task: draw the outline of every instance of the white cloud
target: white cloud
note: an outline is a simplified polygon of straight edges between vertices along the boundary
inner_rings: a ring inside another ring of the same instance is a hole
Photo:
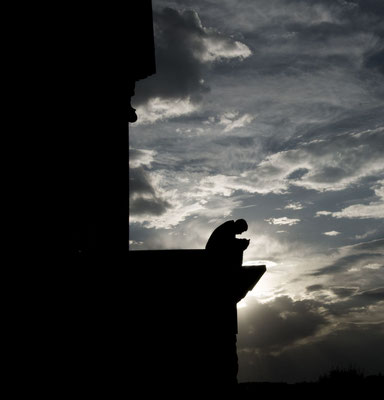
[[[235,119],[238,117],[239,113],[238,111],[234,112],[233,111],[229,111],[222,114],[219,119],[219,124],[228,125]]]
[[[384,202],[378,202],[376,203],[371,203],[368,205],[361,205],[361,204],[350,206],[346,208],[339,212],[332,213],[333,216],[337,218],[348,218],[367,219],[371,218],[376,219],[380,219],[384,218]]]
[[[291,226],[296,224],[301,221],[299,220],[301,219],[293,219],[286,217],[283,217],[279,218],[272,218],[266,219],[264,220],[270,224],[277,225],[287,225]]]
[[[248,266],[261,265],[265,265],[267,269],[274,267],[278,265],[276,262],[268,260],[248,260],[250,261],[243,262],[243,266]]]
[[[165,99],[158,97],[149,100],[146,104],[140,105],[137,109],[137,114],[141,116],[136,123],[136,125],[146,124],[155,122],[161,120],[165,119],[178,117],[183,115],[187,115],[197,110],[198,106],[191,101],[190,97],[185,98],[173,99]]]
[[[299,202],[293,202],[284,207],[285,209],[300,210],[304,208],[304,206]]]
[[[228,132],[236,128],[244,127],[253,121],[254,117],[249,114],[245,114],[240,117],[238,117],[239,113],[237,112],[228,112],[223,114],[220,118],[219,123],[220,124],[225,126],[224,131],[224,132]]]
[[[325,216],[333,215],[332,214],[332,212],[328,211],[320,211],[316,212],[316,217]]]
[[[342,233],[338,232],[339,231],[328,231],[330,232],[325,232],[322,234],[329,236],[336,236]]]
[[[328,211],[326,215],[331,215],[336,218],[365,219],[373,218],[374,219],[380,219],[384,218],[384,180],[380,180],[373,188],[376,195],[379,199],[377,201],[371,202],[368,204],[356,204],[345,208],[340,211],[330,213]],[[316,213],[319,214],[320,212]]]
[[[145,244],[143,243],[145,242],[139,241],[129,240],[129,245],[132,246],[137,245],[137,246]]]
[[[232,41],[231,39],[218,36],[214,34],[203,39],[204,48],[200,55],[201,60],[204,62],[210,62],[218,60],[225,59],[237,58],[244,59],[248,57],[252,54],[251,50],[245,44],[238,41]],[[209,33],[215,31],[209,30],[205,30]]]
[[[382,264],[378,263],[372,263],[365,265],[363,268],[371,270],[380,270],[378,269],[382,268]]]
[[[381,180],[374,188],[375,194],[379,197],[379,201],[372,202],[366,205],[362,204],[358,204],[347,207],[340,211],[332,213],[332,216],[339,218],[350,218],[367,219],[369,218],[380,219],[384,218],[384,180]]]
[[[153,150],[137,149],[130,148],[129,151],[129,167],[132,168],[137,168],[141,166],[148,166],[153,162],[155,154],[157,153]]]

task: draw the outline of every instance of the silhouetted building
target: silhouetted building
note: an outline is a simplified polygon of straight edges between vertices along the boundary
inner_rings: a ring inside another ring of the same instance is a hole
[[[29,28],[39,32],[36,45],[39,49],[33,64],[44,72],[36,76],[32,73],[28,79],[36,81],[36,93],[32,94],[36,103],[36,124],[31,123],[38,132],[33,140],[41,145],[32,162],[38,165],[44,191],[33,187],[35,176],[31,174],[31,197],[39,196],[42,211],[48,222],[40,225],[40,214],[35,208],[30,212],[37,215],[37,248],[43,258],[48,251],[50,256],[43,270],[39,258],[35,266],[27,266],[39,284],[32,286],[32,299],[39,298],[39,302],[31,314],[34,323],[26,330],[38,332],[39,339],[34,344],[37,354],[36,361],[46,364],[38,379],[46,384],[57,382],[51,395],[61,395],[65,392],[91,395],[108,387],[108,397],[117,397],[111,394],[118,385],[124,391],[129,386],[130,350],[126,345],[131,329],[136,322],[128,317],[135,295],[130,288],[134,281],[128,272],[128,138],[129,102],[131,82],[144,78],[154,72],[154,58],[151,2],[146,0],[129,1],[121,7],[115,4],[111,7],[85,4],[50,6],[51,18],[42,18]],[[41,76],[45,82],[47,91],[39,92]],[[31,52],[35,51],[35,40],[31,41]]]
[[[129,33],[128,37],[129,43],[128,53],[129,57],[129,70],[128,93],[129,98],[128,113],[128,120],[131,124],[137,120],[137,115],[131,105],[131,98],[135,93],[135,83],[139,80],[144,79],[156,72],[155,52],[153,28],[152,5],[151,0],[142,0],[135,2],[131,2],[134,6],[128,4],[128,10],[131,11],[128,15],[129,21]]]
[[[236,383],[237,368],[236,341],[237,324],[236,315],[236,302],[250,290],[265,272],[265,266],[246,268],[239,267],[236,274],[225,274],[226,266],[215,262],[207,250],[149,250],[147,251],[129,251],[130,267],[134,291],[141,305],[136,307],[132,303],[128,319],[134,323],[135,362],[135,382],[151,381],[164,393],[181,391],[187,392],[229,392]],[[233,299],[236,292],[237,299]]]

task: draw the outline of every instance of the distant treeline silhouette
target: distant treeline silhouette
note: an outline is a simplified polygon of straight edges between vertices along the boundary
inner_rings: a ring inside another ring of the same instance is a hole
[[[324,374],[320,375],[317,381],[309,382],[288,383],[280,382],[245,382],[239,384],[239,399],[254,399],[261,394],[276,395],[315,395],[329,395],[334,394],[343,395],[347,395],[351,394],[365,396],[369,394],[381,393],[380,392],[384,386],[384,375],[380,373],[376,375],[364,375],[363,371],[358,368],[351,367],[345,368],[337,367]]]
[[[340,367],[336,367],[331,369],[328,373],[321,375],[318,380],[318,383],[323,384],[329,384],[336,383],[341,384],[346,383],[355,384],[363,382],[365,378],[363,370],[362,370],[357,367],[350,367],[346,368]]]

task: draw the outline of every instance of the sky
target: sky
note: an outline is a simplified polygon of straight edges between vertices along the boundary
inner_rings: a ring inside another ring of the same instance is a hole
[[[367,375],[384,371],[384,322],[384,2],[380,0],[193,0],[153,0],[153,9],[157,74],[137,83],[132,105],[137,109],[138,121],[130,126],[130,220],[129,249],[158,249],[203,248],[211,232],[224,221],[241,218],[247,219],[249,230],[240,236],[252,239],[244,255],[245,264],[267,264],[267,271],[255,288],[238,305],[239,332],[238,337],[239,381],[278,381],[293,382],[312,380],[335,367],[358,367]]]

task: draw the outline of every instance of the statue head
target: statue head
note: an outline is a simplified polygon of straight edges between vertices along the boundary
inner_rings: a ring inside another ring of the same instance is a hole
[[[248,230],[248,226],[247,222],[243,219],[239,219],[235,221],[235,230],[236,234],[240,234]]]

